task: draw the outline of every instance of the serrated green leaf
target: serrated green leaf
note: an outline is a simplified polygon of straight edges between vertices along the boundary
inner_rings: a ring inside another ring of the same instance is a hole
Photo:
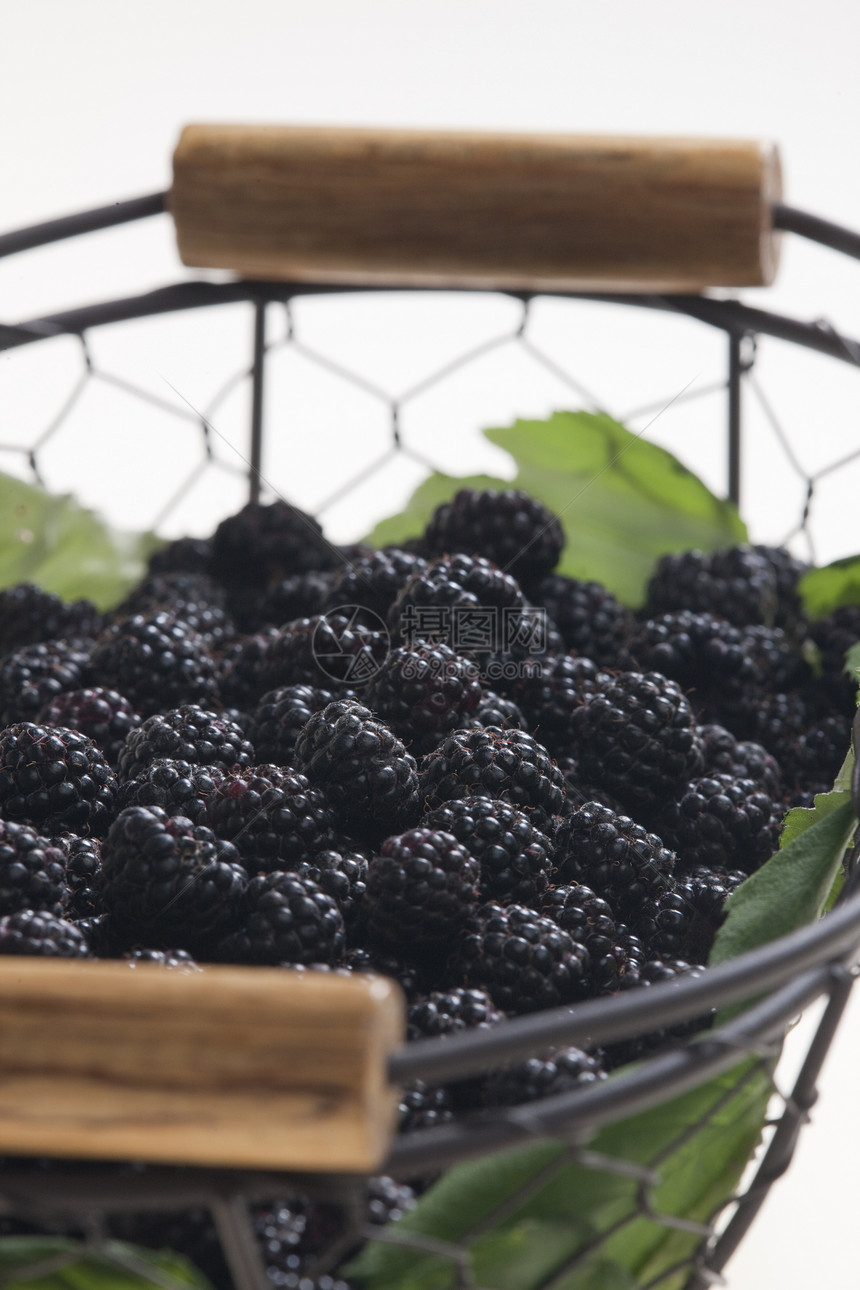
[[[92,511],[79,505],[71,496],[55,496],[41,488],[0,473],[0,588],[30,581],[68,601],[87,597],[101,609],[111,608],[142,576],[148,556],[160,543],[153,533],[131,534],[113,530]]]
[[[798,589],[804,608],[809,617],[814,619],[828,615],[841,606],[860,604],[860,554],[840,559],[824,567],[812,569],[801,578]]]
[[[484,477],[456,478],[435,473],[417,489],[403,513],[379,524],[367,540],[380,545],[420,534],[436,505],[451,498],[461,487],[494,488],[518,487],[541,501],[560,517],[567,541],[558,570],[573,577],[601,581],[627,605],[641,604],[655,562],[660,555],[695,548],[711,550],[746,540],[746,529],[732,504],[716,497],[671,453],[634,435],[605,414],[559,412],[542,421],[517,420],[511,427],[485,429],[486,438],[512,455],[519,468],[513,482]]]
[[[79,1243],[59,1237],[24,1236],[0,1238],[0,1280],[5,1290],[152,1290],[154,1285],[166,1290],[211,1290],[211,1283],[184,1258],[171,1251],[150,1251],[116,1241],[106,1241],[101,1247],[83,1250]]]

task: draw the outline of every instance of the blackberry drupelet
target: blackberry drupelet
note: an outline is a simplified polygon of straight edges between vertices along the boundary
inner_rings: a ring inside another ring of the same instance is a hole
[[[139,728],[130,733],[118,759],[119,775],[126,780],[140,775],[154,761],[166,758],[210,767],[225,773],[234,768],[246,769],[255,762],[255,750],[241,728],[226,716],[193,704],[186,704],[148,717]]]
[[[412,1002],[407,1010],[407,1041],[457,1033],[468,1029],[485,1028],[505,1020],[505,1014],[495,1006],[488,993],[482,990],[461,988],[444,991],[435,991]]]
[[[262,765],[224,775],[206,800],[203,820],[218,836],[234,843],[250,876],[275,870],[293,869],[324,851],[333,849],[336,843],[336,823],[334,814],[321,789],[312,788],[304,775],[291,769]]]
[[[127,697],[137,711],[146,716],[185,704],[205,704],[218,697],[214,658],[203,638],[185,623],[168,612],[162,611],[147,615],[135,615],[119,621],[103,633],[90,661],[90,670],[94,684],[117,690]]]
[[[418,775],[415,760],[386,724],[374,717],[370,710],[354,700],[337,700],[311,716],[298,739],[295,751],[295,765],[311,782],[323,787],[344,829],[372,842],[415,823],[419,814]]]
[[[170,818],[159,807],[130,807],[118,814],[102,847],[104,904],[108,913],[132,940],[142,940],[157,947],[167,946],[205,953],[215,939],[236,922],[237,908],[248,881],[233,844],[216,838],[210,830],[181,817]]]
[[[373,551],[359,557],[342,566],[332,577],[327,602],[322,612],[337,612],[345,606],[357,606],[367,614],[371,625],[377,617],[384,622],[399,592],[412,577],[425,571],[428,562],[420,556],[398,548],[391,548],[381,551]]]
[[[619,651],[630,629],[631,614],[604,585],[594,581],[584,581],[558,574],[551,574],[539,582],[532,590],[532,598],[535,604],[545,608],[563,638],[565,647],[582,657],[592,659],[601,667],[619,667]]]
[[[440,945],[449,944],[476,909],[479,899],[479,864],[451,833],[420,827],[386,839],[377,855],[371,859],[368,869],[365,905],[369,935],[376,943],[407,946]]]
[[[48,702],[69,691],[78,689],[84,684],[93,650],[93,641],[84,639],[53,640],[24,647],[7,656],[0,664],[0,724],[9,725],[21,721],[32,721]]]
[[[364,704],[380,716],[405,743],[416,756],[430,751],[451,731],[464,726],[476,709],[483,693],[475,663],[442,644],[433,644],[416,640],[408,647],[396,648],[389,652],[363,694]]]
[[[735,780],[730,775],[714,774],[693,779],[675,800],[665,804],[655,823],[666,843],[674,848],[683,867],[689,869],[697,865],[726,869],[740,869],[749,874],[759,868],[776,850],[779,832],[772,799],[752,780]]]
[[[447,801],[477,796],[484,796],[507,802],[528,814],[536,828],[547,830],[552,819],[561,809],[565,796],[564,777],[541,744],[524,731],[487,728],[455,731],[421,760],[419,782],[421,796],[427,808],[432,809]]]
[[[715,723],[700,727],[704,757],[704,774],[716,773],[727,774],[736,779],[752,779],[775,801],[780,801],[783,793],[783,778],[779,763],[761,744],[747,740],[738,741],[726,728]]]
[[[300,684],[275,689],[263,695],[251,714],[247,730],[260,760],[278,765],[291,765],[297,740],[302,729],[312,715],[334,701],[335,696],[331,690]]]
[[[29,645],[65,638],[92,638],[101,630],[102,616],[89,600],[65,602],[58,596],[29,583],[21,583],[0,590],[0,659]]]
[[[649,583],[644,611],[648,617],[683,609],[712,614],[739,626],[756,623],[772,625],[777,610],[777,577],[770,560],[749,546],[741,545],[706,554],[697,550],[662,556]]]
[[[573,714],[573,721],[578,740],[577,749],[582,773],[616,795],[632,813],[650,815],[683,784],[701,771],[704,757],[689,702],[677,684],[658,673],[622,672]]]
[[[67,691],[48,701],[35,717],[39,724],[68,727],[77,730],[95,742],[102,751],[110,765],[116,769],[118,757],[128,735],[139,727],[142,719],[125,697],[115,691],[99,687]]]
[[[512,489],[499,492],[492,490],[480,491],[466,488],[459,491],[451,501],[439,505],[432,514],[423,536],[426,548],[440,555],[462,552],[486,557],[517,578],[535,582],[550,572],[557,563],[564,545],[564,533],[559,519],[541,503],[524,492]]]
[[[15,723],[0,732],[0,815],[51,832],[68,831],[101,838],[113,818],[116,789],[116,776],[95,744],[76,731],[61,727],[42,726],[31,723]]]
[[[74,958],[91,958],[89,946],[83,932],[73,923],[44,910],[23,909],[0,918],[0,954]]]
[[[645,898],[670,888],[677,858],[661,839],[625,815],[620,815],[598,802],[587,802],[569,813],[560,823],[554,837],[557,871],[556,880],[559,885],[573,884],[591,888],[609,902],[622,919],[634,917]]]
[[[222,939],[216,948],[216,957],[224,961],[251,965],[336,964],[342,959],[345,946],[345,932],[343,919],[335,901],[311,879],[295,873],[273,872],[252,878],[239,904],[237,928]]]
[[[202,766],[171,758],[158,758],[139,771],[134,778],[120,782],[117,793],[116,813],[131,806],[158,806],[169,816],[181,816],[196,824],[205,823],[206,802],[215,793],[225,773],[219,768]]]
[[[66,877],[66,858],[62,849],[29,826],[0,819],[0,916],[11,914],[23,909],[47,911],[59,916],[70,895]]]
[[[553,870],[553,848],[547,836],[534,826],[529,816],[507,802],[480,795],[446,802],[426,813],[421,822],[423,827],[442,830],[456,837],[480,865],[479,885],[483,902],[494,901],[533,905],[547,889]]]
[[[590,960],[587,950],[553,921],[524,906],[489,904],[480,908],[460,935],[449,958],[447,975],[451,985],[485,990],[501,1010],[519,1014],[574,1002],[590,994]]]
[[[281,687],[299,684],[328,688],[364,685],[375,676],[388,651],[388,639],[384,631],[363,626],[356,618],[335,613],[299,619],[284,625],[269,640],[260,672],[263,693]]]

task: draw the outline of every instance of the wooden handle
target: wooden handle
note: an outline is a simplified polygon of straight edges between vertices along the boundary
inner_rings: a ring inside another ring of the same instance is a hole
[[[228,269],[248,277],[368,285],[447,286],[547,290],[690,291],[710,287],[762,285],[773,280],[779,241],[772,228],[770,207],[781,196],[780,163],[774,146],[750,141],[652,139],[195,124],[184,129],[174,156],[174,179],[170,200],[182,260],[189,265]]]
[[[0,962],[0,1154],[44,1155],[314,1171],[373,1171],[383,1161],[394,1125],[396,1095],[386,1082],[387,1057],[404,1033],[403,1000],[395,984],[383,978],[212,966],[189,975],[150,964],[84,963],[3,958]]]

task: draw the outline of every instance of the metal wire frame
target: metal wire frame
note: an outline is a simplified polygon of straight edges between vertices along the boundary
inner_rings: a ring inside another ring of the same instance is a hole
[[[846,882],[840,904],[824,920],[725,964],[650,989],[516,1019],[484,1032],[413,1043],[392,1055],[389,1074],[393,1083],[449,1081],[512,1062],[552,1045],[575,1044],[584,1047],[637,1036],[735,1004],[758,1000],[739,1016],[698,1039],[650,1058],[603,1083],[490,1115],[483,1113],[396,1140],[384,1169],[405,1178],[542,1137],[586,1144],[600,1126],[654,1107],[736,1065],[745,1053],[775,1053],[790,1021],[816,998],[829,1000],[803,1066],[753,1184],[737,1202],[732,1219],[716,1239],[713,1227],[701,1227],[702,1243],[687,1288],[699,1290],[712,1283],[752,1221],[771,1183],[788,1165],[825,1056],[854,979],[853,965],[860,950],[860,868]],[[47,1173],[4,1168],[2,1209],[20,1214],[112,1213],[206,1204],[213,1214],[238,1290],[259,1290],[268,1283],[248,1216],[248,1202],[288,1192],[339,1198],[350,1218],[338,1247],[327,1252],[326,1268],[361,1230],[356,1179],[151,1167],[136,1175],[113,1164],[95,1162],[86,1169],[59,1166]],[[246,300],[254,304],[249,492],[260,497],[266,306],[307,295],[367,289],[325,285],[260,282],[213,283],[184,282],[122,300],[108,301],[0,328],[0,349],[10,349],[60,335],[84,336],[89,329],[119,321]],[[745,346],[758,334],[770,335],[860,366],[860,344],[819,323],[808,323],[734,302],[700,296],[543,292],[539,293],[680,312],[728,335],[728,494],[737,503],[740,494],[741,382],[751,363]],[[0,256],[163,211],[166,195],[155,194],[0,237]],[[789,207],[774,207],[774,224],[860,259],[860,236]],[[860,816],[860,777],[854,776],[854,809]],[[530,293],[504,292],[527,305]]]

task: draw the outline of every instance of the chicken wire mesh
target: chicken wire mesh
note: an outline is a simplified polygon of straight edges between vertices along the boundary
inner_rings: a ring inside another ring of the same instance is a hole
[[[820,513],[855,488],[860,449],[844,450],[844,435],[809,437],[802,409],[759,375],[775,359],[774,341],[795,341],[802,355],[836,359],[854,382],[860,347],[825,321],[802,323],[728,300],[693,297],[579,297],[345,293],[265,283],[186,282],[137,297],[0,327],[8,410],[0,450],[5,469],[104,505],[93,477],[110,477],[114,519],[173,535],[210,532],[219,518],[246,500],[284,496],[332,522],[332,535],[345,541],[395,505],[431,469],[458,475],[485,465],[493,453],[476,431],[490,421],[547,414],[561,399],[613,415],[691,462],[711,486],[755,515],[761,488],[784,495],[758,539],[789,543],[811,557],[840,555],[817,532]],[[365,1179],[8,1159],[0,1177],[0,1209],[10,1232],[55,1232],[60,1246],[0,1278],[32,1281],[92,1256],[164,1286],[181,1284],[121,1245],[123,1214],[193,1213],[216,1253],[210,1271],[239,1287],[330,1285],[348,1255],[367,1240],[416,1254],[456,1290],[493,1290],[478,1279],[474,1255],[483,1235],[581,1174],[620,1182],[622,1202],[572,1255],[550,1259],[539,1290],[575,1290],[579,1274],[631,1228],[643,1233],[642,1288],[721,1284],[723,1268],[775,1179],[785,1170],[816,1094],[817,1077],[852,984],[860,935],[860,896],[852,852],[839,904],[824,921],[731,963],[642,993],[521,1018],[477,1035],[419,1041],[393,1054],[390,1075],[398,1085],[459,1079],[558,1043],[594,1045],[691,1022],[714,1009],[757,999],[743,1014],[595,1086],[398,1138],[383,1169],[393,1179],[415,1180],[465,1161],[534,1143],[547,1157],[527,1182],[464,1227],[456,1241],[369,1220]],[[764,1146],[739,1191],[693,1219],[672,1213],[666,1185],[694,1169],[695,1140],[743,1115],[746,1100],[769,1104]],[[650,1154],[597,1152],[590,1146],[598,1129],[660,1106],[726,1071],[743,1072]],[[791,1090],[783,1088],[778,1061],[790,1022],[817,999],[824,1007],[813,1039]],[[284,1241],[272,1213],[317,1217],[327,1210],[328,1233],[308,1256],[295,1222]],[[207,357],[190,376],[174,379],[174,355],[189,359],[181,337],[189,325],[208,340]],[[669,1235],[678,1257],[649,1274],[647,1254]],[[649,367],[668,348],[680,360],[668,386]],[[436,318],[417,355],[409,326],[430,310]],[[698,336],[693,379],[677,328]],[[644,352],[649,371],[626,372],[618,357]],[[264,1258],[265,1241],[282,1245],[280,1262]],[[346,321],[331,328],[332,311],[347,302]],[[860,814],[860,786],[854,776],[853,807]],[[450,389],[460,411],[437,399]]]

